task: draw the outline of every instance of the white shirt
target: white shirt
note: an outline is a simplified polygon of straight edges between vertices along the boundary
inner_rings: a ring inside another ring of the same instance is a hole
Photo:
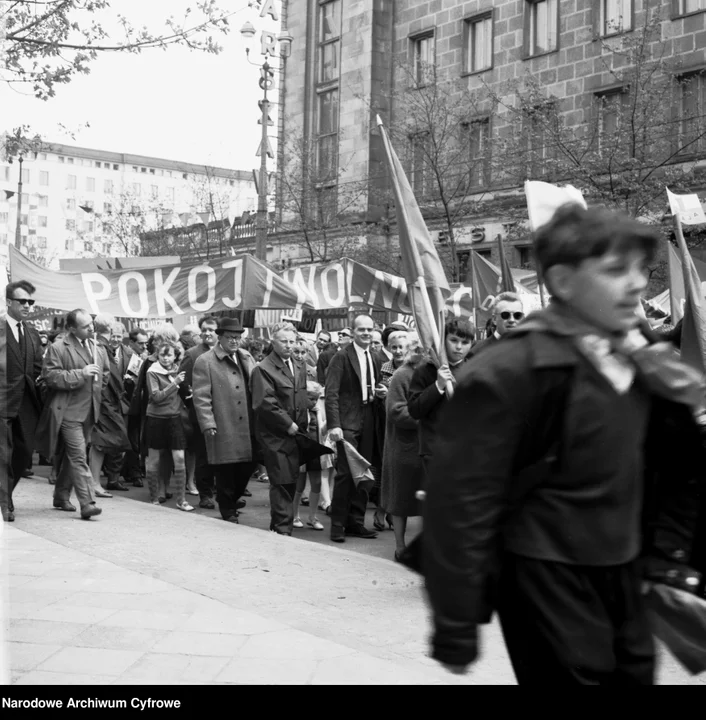
[[[370,359],[371,365],[373,362],[369,349],[367,351],[361,348],[358,344],[354,342],[353,345],[357,355],[361,369],[361,377],[362,397],[363,403],[374,398],[367,398],[368,367],[368,363],[366,357],[366,351]],[[375,379],[373,376],[370,380],[371,387],[374,387]]]
[[[495,339],[499,340],[501,339],[501,335],[495,329],[494,334]]]
[[[8,314],[6,317],[9,325],[13,333],[15,339],[19,344],[19,336],[18,325],[20,321],[15,319]],[[26,327],[24,327],[23,330],[26,338]]]

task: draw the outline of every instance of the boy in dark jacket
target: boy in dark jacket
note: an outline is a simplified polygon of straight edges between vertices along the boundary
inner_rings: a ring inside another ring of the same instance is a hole
[[[695,416],[703,410],[704,389],[701,376],[680,363],[669,346],[650,343],[638,326],[637,308],[647,283],[646,266],[655,255],[658,240],[649,227],[606,210],[565,206],[537,233],[534,250],[554,302],[465,366],[453,396],[439,421],[425,507],[424,571],[433,614],[433,656],[453,671],[462,672],[477,658],[477,624],[487,622],[496,609],[518,682],[545,685],[649,685],[654,681],[654,648],[641,589],[644,557],[657,572],[671,562],[675,578],[695,564],[694,534],[704,462]]]

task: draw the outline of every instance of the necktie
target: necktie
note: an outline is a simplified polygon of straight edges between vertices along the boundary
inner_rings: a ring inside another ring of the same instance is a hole
[[[20,350],[23,360],[26,355],[26,342],[25,333],[24,329],[23,322],[19,321],[17,326],[18,334],[18,342]]]
[[[366,401],[368,402],[372,401],[373,397],[373,392],[372,383],[374,379],[374,373],[371,358],[368,350],[365,351],[367,372],[366,397]]]

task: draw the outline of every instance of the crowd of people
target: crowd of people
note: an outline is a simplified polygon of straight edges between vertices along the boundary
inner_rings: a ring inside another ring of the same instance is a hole
[[[146,481],[152,503],[161,505],[173,490],[180,511],[192,511],[189,494],[204,508],[218,508],[223,520],[238,525],[251,477],[269,480],[270,530],[281,535],[329,529],[331,542],[342,543],[349,537],[373,539],[388,526],[395,533],[394,561],[423,572],[432,612],[432,655],[453,672],[464,672],[479,654],[478,627],[497,613],[519,683],[641,685],[654,682],[655,654],[644,596],[645,579],[703,593],[706,579],[706,513],[703,500],[706,395],[703,375],[679,361],[679,334],[656,336],[639,316],[640,298],[659,241],[648,226],[602,209],[568,206],[536,234],[536,258],[553,301],[527,319],[519,295],[507,292],[494,298],[486,339],[478,340],[470,319],[447,317],[441,362],[404,323],[381,327],[366,313],[335,334],[323,329],[311,344],[287,321],[272,326],[268,342],[246,337],[239,319],[207,316],[179,333],[167,322],[150,333],[137,329],[129,333],[111,317],[76,310],[67,314],[63,335],[44,342],[28,322],[35,288],[24,280],[7,285],[6,355],[7,395],[3,417],[8,443],[3,459],[11,479],[2,499],[4,519],[14,520],[13,488],[30,467],[33,449],[53,465],[55,508],[73,512],[72,488],[86,520],[102,513],[96,500]],[[407,518],[423,514],[424,532],[407,545]],[[373,528],[365,527],[369,502],[374,503]]]

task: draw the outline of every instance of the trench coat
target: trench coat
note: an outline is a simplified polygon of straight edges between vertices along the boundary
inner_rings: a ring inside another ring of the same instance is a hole
[[[296,483],[300,467],[298,447],[294,436],[288,435],[287,431],[294,422],[301,431],[306,433],[308,425],[307,394],[307,375],[305,365],[292,361],[294,376],[293,378],[283,360],[273,351],[253,371],[252,385],[256,435],[262,449],[270,483],[276,485]]]
[[[102,391],[108,380],[110,370],[106,353],[99,351],[98,359],[103,371],[102,383],[84,377],[82,371],[85,366],[92,363],[94,359],[80,344],[70,332],[63,340],[51,344],[44,359],[42,375],[49,392],[37,429],[37,451],[49,459],[56,453],[61,425],[67,408],[76,400],[76,394],[86,390],[85,385],[92,382],[91,399],[94,421],[100,419]]]
[[[123,400],[124,391],[122,374],[118,365],[107,342],[102,338],[98,337],[99,350],[109,365],[109,370],[107,382],[103,388],[101,402],[101,413],[92,430],[91,442],[97,449],[110,453],[119,453],[127,450],[131,447],[123,414],[124,407]]]
[[[204,435],[209,465],[215,465],[256,461],[256,449],[253,436],[254,426],[251,403],[250,384],[255,363],[251,355],[245,350],[237,349],[237,365],[218,344],[195,360],[193,371],[193,404],[200,429],[203,434],[210,429],[217,429],[216,436]]]

